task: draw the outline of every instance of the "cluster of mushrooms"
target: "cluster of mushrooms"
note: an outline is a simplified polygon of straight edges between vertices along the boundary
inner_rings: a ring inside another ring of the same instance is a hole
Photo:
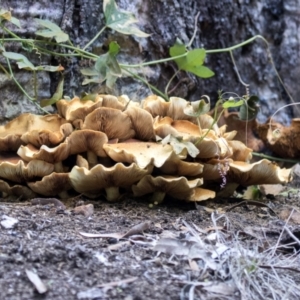
[[[130,193],[137,197],[152,194],[152,202],[159,203],[167,196],[187,201],[202,201],[216,196],[216,189],[210,187],[222,187],[233,192],[238,185],[244,185],[284,183],[289,181],[290,170],[281,168],[266,159],[250,164],[252,150],[239,141],[234,139],[236,131],[226,132],[226,126],[219,127],[213,123],[213,118],[207,114],[194,118],[190,112],[198,110],[199,102],[190,102],[173,96],[168,103],[156,95],[151,95],[139,103],[130,101],[127,96],[97,95],[94,100],[81,100],[77,97],[69,101],[61,100],[56,103],[58,114],[41,116],[28,113],[21,115],[0,128],[0,190],[3,195],[14,195],[26,199],[39,196],[67,198],[75,194],[81,194],[93,199],[105,194],[107,201],[117,201],[125,194]]]

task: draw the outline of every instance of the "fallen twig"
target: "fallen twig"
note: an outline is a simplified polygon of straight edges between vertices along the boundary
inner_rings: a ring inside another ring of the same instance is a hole
[[[55,198],[35,198],[31,200],[31,204],[34,205],[43,205],[54,204],[55,207],[59,210],[65,210],[66,208],[66,206],[59,200]]]

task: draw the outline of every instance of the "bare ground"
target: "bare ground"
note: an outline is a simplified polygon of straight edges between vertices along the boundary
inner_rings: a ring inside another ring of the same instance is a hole
[[[300,299],[300,259],[298,253],[300,246],[299,193],[295,182],[286,188],[287,193],[274,199],[263,199],[269,207],[246,204],[230,209],[239,200],[229,199],[220,199],[204,203],[197,207],[193,204],[176,202],[170,198],[162,205],[150,209],[147,199],[125,199],[119,203],[108,203],[102,199],[94,202],[83,198],[84,204],[94,204],[94,212],[91,216],[75,215],[70,211],[76,206],[76,201],[67,203],[65,210],[50,204],[33,206],[31,202],[11,203],[4,198],[0,204],[0,283],[2,300],[33,299],[124,299],[128,300],[151,299]],[[84,237],[81,233],[128,233],[122,238],[113,235],[106,237]],[[127,232],[133,227],[133,231]]]

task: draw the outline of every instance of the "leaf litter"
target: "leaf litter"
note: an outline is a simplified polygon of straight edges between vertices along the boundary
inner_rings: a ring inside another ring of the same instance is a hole
[[[299,207],[297,194],[292,194],[288,197],[278,195],[271,201],[265,197],[262,201],[277,213],[276,215],[263,211],[264,206],[237,206],[232,210],[227,210],[234,205],[233,199],[209,201],[205,204],[208,209],[195,209],[195,205],[178,203],[170,199],[163,205],[150,209],[146,201],[126,199],[119,203],[110,204],[104,201],[80,201],[80,206],[68,203],[63,214],[56,212],[56,201],[25,203],[0,203],[0,216],[2,221],[7,216],[18,221],[12,228],[0,227],[0,283],[2,287],[2,299],[33,299],[41,282],[44,284],[44,299],[160,299],[220,299],[296,299],[300,297],[300,261],[298,253],[300,249],[300,233],[296,218]],[[78,207],[94,205],[94,213],[89,215],[69,213]],[[37,276],[32,282],[29,278],[28,271]],[[265,214],[267,218],[260,218],[258,214]],[[296,188],[296,184],[286,189]]]

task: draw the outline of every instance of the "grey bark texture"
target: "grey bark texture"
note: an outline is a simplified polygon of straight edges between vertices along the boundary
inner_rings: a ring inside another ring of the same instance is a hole
[[[296,102],[300,91],[299,79],[300,73],[300,0],[225,0],[221,1],[199,0],[122,0],[116,1],[120,8],[133,12],[138,19],[140,29],[152,35],[148,39],[122,35],[108,29],[89,49],[95,53],[104,53],[110,41],[116,40],[122,48],[118,58],[120,62],[131,64],[169,57],[169,47],[173,45],[177,37],[187,44],[192,37],[195,27],[195,16],[201,12],[196,22],[197,33],[191,48],[217,49],[232,46],[259,34],[268,40],[275,65],[287,89]],[[0,2],[3,9],[13,8],[12,14],[21,20],[22,29],[10,26],[19,36],[33,37],[38,27],[33,18],[51,19],[69,34],[74,44],[83,47],[91,40],[104,25],[104,17],[102,9],[102,1],[92,0],[66,0],[40,1],[26,0],[22,1],[12,0]],[[266,119],[278,108],[290,101],[278,80],[269,59],[266,45],[258,40],[233,52],[237,67],[243,81],[249,85],[250,93],[258,95],[261,101],[260,119]],[[213,102],[217,99],[218,90],[245,95],[245,87],[238,81],[229,53],[207,54],[206,65],[214,71],[216,75],[209,79],[202,79],[183,72],[179,73],[172,85],[172,94],[190,100],[199,99],[201,95],[206,94],[210,96]],[[0,122],[10,119],[23,112],[39,112],[38,108],[29,101],[2,72],[0,78],[1,103],[0,112]],[[64,94],[72,97],[83,92],[94,91],[96,86],[82,86],[82,77],[79,71],[81,67],[89,65],[90,61],[74,59],[62,60],[53,57],[41,57],[44,63],[56,65],[60,62],[66,69]],[[152,84],[163,90],[176,69],[176,64],[171,62],[142,69],[139,74],[145,77]],[[129,77],[119,79],[114,94],[127,94],[133,101],[138,101],[151,93],[148,87]],[[57,84],[57,74],[39,73],[39,99],[47,98],[54,92]],[[26,91],[32,95],[32,77],[30,73],[15,69],[16,76],[25,87]],[[286,109],[277,114],[280,121],[287,122],[292,113],[297,116],[296,110]],[[33,52],[29,57],[32,62],[40,63],[40,57]],[[20,51],[20,45],[9,46],[16,51]],[[96,89],[104,91],[98,85]]]

